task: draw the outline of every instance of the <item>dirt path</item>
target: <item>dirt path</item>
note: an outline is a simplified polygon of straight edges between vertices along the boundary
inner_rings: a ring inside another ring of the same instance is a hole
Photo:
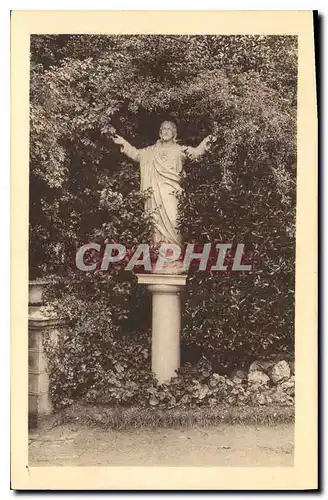
[[[48,465],[67,466],[145,466],[149,465],[162,466],[293,466],[293,443],[294,425],[289,425],[261,426],[224,425],[208,428],[159,429],[120,431],[71,425],[62,425],[49,431],[31,434],[29,443],[29,466],[44,466]]]

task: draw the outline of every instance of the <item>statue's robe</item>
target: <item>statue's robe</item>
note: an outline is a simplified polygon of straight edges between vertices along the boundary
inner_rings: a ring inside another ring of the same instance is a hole
[[[151,196],[146,200],[145,209],[153,215],[155,227],[153,233],[153,243],[165,242],[170,243],[181,244],[181,236],[177,230],[178,200],[177,195],[181,192],[180,179],[184,159],[188,156],[195,158],[200,157],[208,148],[208,139],[204,139],[197,148],[182,146],[174,143],[167,146],[159,141],[155,144],[138,150],[126,141],[125,141],[120,150],[133,160],[140,163],[140,173],[141,181],[140,190],[144,191],[151,188]]]

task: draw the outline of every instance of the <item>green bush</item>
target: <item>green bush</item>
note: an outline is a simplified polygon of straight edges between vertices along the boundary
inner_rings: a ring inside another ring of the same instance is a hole
[[[297,42],[295,37],[271,36],[142,36],[55,35],[31,37],[30,216],[30,277],[41,273],[61,275],[67,279],[51,286],[49,298],[58,311],[71,319],[70,330],[50,352],[53,394],[59,405],[96,389],[106,380],[113,389],[113,401],[131,402],[152,385],[148,361],[141,353],[149,341],[150,318],[149,297],[136,286],[135,277],[118,269],[111,275],[99,272],[83,274],[74,271],[75,250],[86,241],[114,241],[132,246],[150,240],[151,216],[143,213],[143,196],[139,192],[139,175],[137,166],[124,158],[108,138],[110,125],[139,148],[156,140],[160,121],[169,118],[177,122],[181,143],[195,145],[213,130],[218,134],[218,141],[212,152],[199,162],[186,164],[180,208],[180,227],[186,242],[219,242],[244,243],[253,266],[250,275],[225,274],[214,276],[191,270],[186,290],[182,337],[182,359],[193,366],[205,355],[217,373],[229,373],[234,367],[271,352],[292,352],[294,343],[294,287],[296,139]],[[136,368],[121,373],[123,387],[130,387],[124,398],[117,386],[116,364],[122,365],[123,360]]]

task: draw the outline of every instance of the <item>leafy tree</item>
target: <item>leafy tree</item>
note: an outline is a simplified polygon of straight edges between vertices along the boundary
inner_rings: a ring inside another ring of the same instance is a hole
[[[75,249],[87,240],[116,241],[132,245],[149,239],[151,219],[143,210],[143,197],[139,192],[139,169],[120,154],[109,138],[109,130],[111,126],[139,148],[157,140],[158,126],[164,118],[177,122],[180,142],[195,145],[207,134],[215,130],[219,136],[216,146],[200,163],[187,163],[183,182],[184,192],[180,201],[180,227],[186,241],[245,243],[253,268],[251,274],[210,276],[192,270],[188,280],[183,321],[183,360],[196,360],[203,354],[222,371],[229,370],[236,364],[271,351],[292,352],[293,348],[296,147],[297,38],[288,36],[154,36],[47,35],[31,37],[30,202],[30,273],[59,273],[69,276],[69,291],[64,287],[56,289],[57,306],[72,318],[71,337],[80,341],[72,342],[61,379],[80,360],[86,340],[85,325],[92,325],[92,336],[88,343],[106,338],[101,357],[103,370],[108,364],[108,347],[121,335],[129,335],[129,341],[139,346],[136,332],[146,332],[149,327],[149,300],[135,285],[135,277],[125,274],[80,276],[72,270]],[[86,390],[91,381],[78,384],[73,377],[73,385]],[[91,358],[85,369],[86,374],[94,372]],[[99,319],[105,310],[108,320]]]

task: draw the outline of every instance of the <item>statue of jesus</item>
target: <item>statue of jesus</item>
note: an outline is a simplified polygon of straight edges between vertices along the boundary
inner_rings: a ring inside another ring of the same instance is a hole
[[[183,166],[183,162],[186,157],[199,158],[210,148],[210,144],[217,139],[213,134],[208,136],[196,147],[184,146],[177,144],[177,126],[172,121],[165,121],[160,125],[159,139],[155,144],[138,150],[122,137],[116,134],[111,136],[114,143],[120,145],[122,153],[140,164],[141,192],[151,188],[151,196],[146,200],[145,209],[153,214],[154,220],[154,227],[152,239],[153,244],[164,242],[181,245],[181,236],[177,228],[178,200],[177,195],[181,192],[180,177]]]

